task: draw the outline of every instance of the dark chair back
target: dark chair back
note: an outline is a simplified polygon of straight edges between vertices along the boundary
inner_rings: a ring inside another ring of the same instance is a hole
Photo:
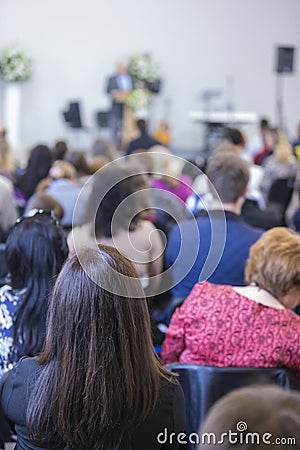
[[[274,383],[288,390],[295,389],[300,390],[300,383],[293,374],[286,369],[282,368],[248,368],[218,367],[204,366],[189,364],[174,363],[166,366],[168,370],[179,374],[179,380],[184,392],[186,404],[186,431],[187,435],[198,432],[210,407],[220,398],[229,392],[240,387],[256,384],[261,384]],[[189,443],[183,447],[190,450],[195,448],[194,444]]]
[[[0,286],[3,286],[5,283],[6,277],[8,273],[5,256],[5,245],[4,243],[0,243]]]
[[[285,213],[292,196],[293,192],[295,179],[293,176],[289,178],[280,178],[275,180],[272,184],[270,188],[268,196],[268,200],[269,204],[275,204],[280,206],[282,214]]]

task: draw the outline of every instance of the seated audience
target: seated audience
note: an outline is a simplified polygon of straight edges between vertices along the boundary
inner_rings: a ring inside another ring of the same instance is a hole
[[[11,228],[15,222],[18,216],[18,213],[14,196],[14,192],[12,183],[4,176],[0,175],[0,241],[1,243],[5,242],[8,233]]]
[[[16,187],[21,191],[27,201],[31,196],[32,196],[39,182],[46,177],[47,177],[52,163],[52,156],[49,148],[45,145],[38,145],[31,150],[28,162],[27,167],[25,171],[15,183]]]
[[[176,310],[171,320],[161,354],[163,363],[180,362],[223,367],[287,367],[300,379],[300,317],[292,310],[300,302],[300,236],[292,230],[283,227],[279,227],[265,232],[251,248],[245,271],[246,286],[217,285],[207,282],[197,283],[181,307]]]
[[[159,280],[155,278],[151,283],[151,277],[161,274],[163,263],[163,245],[158,231],[153,233],[156,229],[150,221],[144,219],[142,213],[150,208],[150,203],[142,190],[148,187],[144,176],[140,173],[140,168],[118,162],[103,167],[94,177],[89,206],[91,222],[79,227],[75,227],[69,236],[68,241],[71,252],[77,251],[80,247],[88,245],[95,246],[99,243],[114,246],[132,261],[142,281],[144,289],[157,284]],[[79,205],[81,200],[79,197]]]
[[[159,122],[157,128],[154,133],[153,136],[156,140],[160,142],[162,145],[167,147],[170,145],[171,141],[171,136],[168,123],[167,122],[162,120],[162,121]]]
[[[154,146],[159,145],[161,145],[161,142],[156,139],[155,139],[148,134],[147,126],[147,122],[143,119],[139,119],[136,121],[136,125],[138,129],[139,135],[136,139],[134,139],[130,142],[129,143],[125,151],[125,155],[129,155],[136,151],[141,150],[147,150]]]
[[[13,181],[13,176],[15,169],[15,165],[12,158],[9,144],[5,138],[0,138],[0,175],[4,176],[12,181]]]
[[[43,192],[38,192],[30,202],[28,210],[28,216],[32,210],[42,210],[46,212],[53,212],[54,216],[56,217],[58,221],[62,221],[64,214],[64,210],[62,206],[56,199],[49,195]]]
[[[159,145],[151,148],[149,154],[152,160],[153,178],[151,183],[151,187],[172,193],[185,203],[192,191],[191,185],[193,181],[189,175],[182,174],[182,170],[186,161],[175,156],[167,149],[164,147]]]
[[[263,231],[246,224],[241,217],[241,209],[246,195],[249,179],[249,172],[248,163],[234,153],[222,152],[208,160],[206,172],[208,178],[212,185],[211,190],[214,199],[209,206],[208,212],[205,210],[201,211],[196,219],[196,223],[192,220],[183,221],[173,227],[169,235],[165,255],[165,261],[166,267],[171,268],[174,286],[172,290],[173,297],[184,299],[199,280],[200,276],[214,283],[221,284],[227,283],[235,285],[244,285],[244,267],[249,254],[249,248],[261,235]],[[219,262],[216,255],[211,253],[210,248],[214,240],[219,252]],[[192,253],[196,254],[193,263],[192,259]],[[213,261],[215,264],[213,271],[211,266]]]
[[[280,133],[279,136],[278,142],[275,147],[273,154],[265,159],[263,164],[265,169],[263,177],[261,183],[260,188],[264,195],[267,205],[268,199],[268,195],[273,182],[277,179],[288,178],[292,178],[296,176],[297,168],[297,158],[293,155],[292,148],[289,142],[288,136],[284,133]]]
[[[76,171],[77,183],[82,186],[83,186],[90,176],[91,174],[91,170],[87,161],[85,153],[82,151],[70,151],[65,154],[64,160],[72,164]]]
[[[254,163],[257,165],[263,165],[265,159],[270,156],[272,155],[274,148],[277,142],[278,136],[278,130],[275,128],[267,127],[265,131],[264,140],[264,145],[262,149],[255,155],[254,159]]]
[[[177,449],[179,443],[160,445],[156,436],[165,429],[174,434],[184,431],[185,424],[183,392],[177,380],[161,364],[156,356],[152,345],[150,320],[146,302],[137,274],[128,260],[112,247],[100,246],[94,249],[82,249],[66,262],[57,280],[49,307],[47,331],[45,348],[37,358],[22,358],[3,382],[1,397],[2,407],[5,415],[15,426],[19,446],[23,448],[87,449],[91,450],[128,449],[136,450]],[[113,288],[118,285],[124,294],[120,295],[104,289],[109,278]]]
[[[199,433],[201,439],[197,448],[203,450],[219,447],[225,450],[230,450],[234,448],[241,450],[257,449],[268,450],[272,444],[279,450],[300,448],[300,394],[295,391],[289,392],[277,386],[258,385],[234,390],[217,401],[210,410]],[[215,444],[207,438],[215,434]],[[229,436],[229,429],[233,433]]]
[[[154,220],[156,227],[162,230],[167,236],[172,226],[177,222],[187,218],[186,206],[186,202],[192,191],[191,185],[193,179],[188,175],[182,174],[182,170],[185,164],[184,160],[173,155],[169,150],[162,146],[153,146],[147,153],[136,155],[138,157],[144,156],[151,159],[151,196],[153,208],[156,217]]]
[[[299,161],[300,155],[300,124],[299,122],[297,129],[297,135],[295,139],[293,140],[292,144],[293,152],[297,157]]]
[[[68,147],[66,142],[64,141],[57,141],[55,144],[53,149],[52,150],[52,156],[53,162],[59,160],[63,160],[68,150]]]
[[[262,117],[259,122],[259,125],[258,132],[251,136],[246,140],[245,149],[246,153],[248,154],[251,161],[254,161],[255,156],[265,147],[266,143],[266,137],[269,131],[270,127],[269,121],[266,117]]]
[[[108,158],[106,156],[102,156],[100,155],[92,158],[89,162],[89,167],[92,175],[93,174],[98,170],[102,168],[102,167],[110,162]]]
[[[60,224],[67,229],[72,226],[73,213],[77,199],[81,190],[82,186],[77,184],[76,179],[76,171],[73,165],[65,161],[58,160],[54,162],[49,172],[49,176],[41,181],[38,185],[36,191],[38,193],[43,192],[52,197],[60,203],[64,210],[64,214]],[[85,204],[82,203],[82,210],[77,215],[75,225],[84,223],[85,213]],[[26,213],[32,208],[31,203],[35,198],[35,194],[28,202],[26,206]]]
[[[7,265],[11,279],[10,283],[0,288],[0,339],[2,344],[0,354],[0,374],[11,368],[22,355],[36,355],[41,351],[44,343],[46,314],[48,301],[55,279],[61,268],[68,254],[67,240],[62,229],[49,213],[39,211],[34,216],[20,218],[12,229],[7,239],[5,253]]]
[[[91,157],[94,158],[92,157],[102,156],[108,158],[109,161],[112,161],[117,158],[118,154],[113,145],[110,141],[102,138],[96,138],[92,144],[91,153]]]

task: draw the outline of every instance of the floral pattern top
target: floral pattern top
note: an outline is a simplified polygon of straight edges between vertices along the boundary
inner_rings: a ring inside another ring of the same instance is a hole
[[[238,293],[229,285],[217,285],[207,282],[197,283],[181,307],[177,309],[172,317],[163,346],[161,356],[164,363],[178,362],[223,367],[285,367],[294,372],[296,376],[300,378],[300,317],[291,310],[287,309],[279,309],[258,303]]]
[[[18,359],[20,355],[21,345],[17,348],[14,347],[13,342],[13,335],[14,331],[13,326],[13,319],[16,309],[20,302],[25,292],[25,289],[21,290],[13,290],[10,286],[6,285],[0,288],[0,377],[5,372],[11,369]]]

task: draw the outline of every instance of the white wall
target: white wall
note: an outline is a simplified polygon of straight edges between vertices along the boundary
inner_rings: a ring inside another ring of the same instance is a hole
[[[163,115],[165,98],[171,98],[170,119],[174,146],[183,148],[200,146],[200,126],[189,123],[188,112],[203,107],[196,95],[203,89],[216,87],[225,88],[228,75],[234,77],[234,101],[236,109],[266,115],[275,121],[275,46],[280,45],[293,45],[300,51],[300,37],[299,28],[300,0],[154,0],[150,1],[132,0],[52,0],[48,2],[36,0],[0,0],[0,47],[16,42],[32,57],[34,65],[33,79],[23,85],[22,110],[22,141],[26,150],[29,145],[41,140],[51,143],[57,138],[65,136],[66,132],[59,113],[69,99],[82,99],[87,119],[92,123],[93,111],[109,106],[109,100],[105,92],[106,77],[113,71],[116,60],[138,52],[150,51],[159,64],[164,82],[162,91],[154,100],[153,121],[160,119]],[[300,81],[299,58],[296,58],[296,74],[284,77],[284,97],[286,122],[292,134],[295,130],[296,124],[300,119]],[[227,99],[225,94],[219,101],[219,105],[225,104]]]

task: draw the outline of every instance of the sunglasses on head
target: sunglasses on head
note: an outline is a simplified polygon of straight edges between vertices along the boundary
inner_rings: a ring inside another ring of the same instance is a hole
[[[60,226],[60,224],[53,211],[46,211],[42,209],[32,209],[26,214],[20,217],[16,220],[16,224],[17,224],[21,223],[24,219],[36,217],[41,216],[41,215],[46,216],[52,219],[57,226]]]

